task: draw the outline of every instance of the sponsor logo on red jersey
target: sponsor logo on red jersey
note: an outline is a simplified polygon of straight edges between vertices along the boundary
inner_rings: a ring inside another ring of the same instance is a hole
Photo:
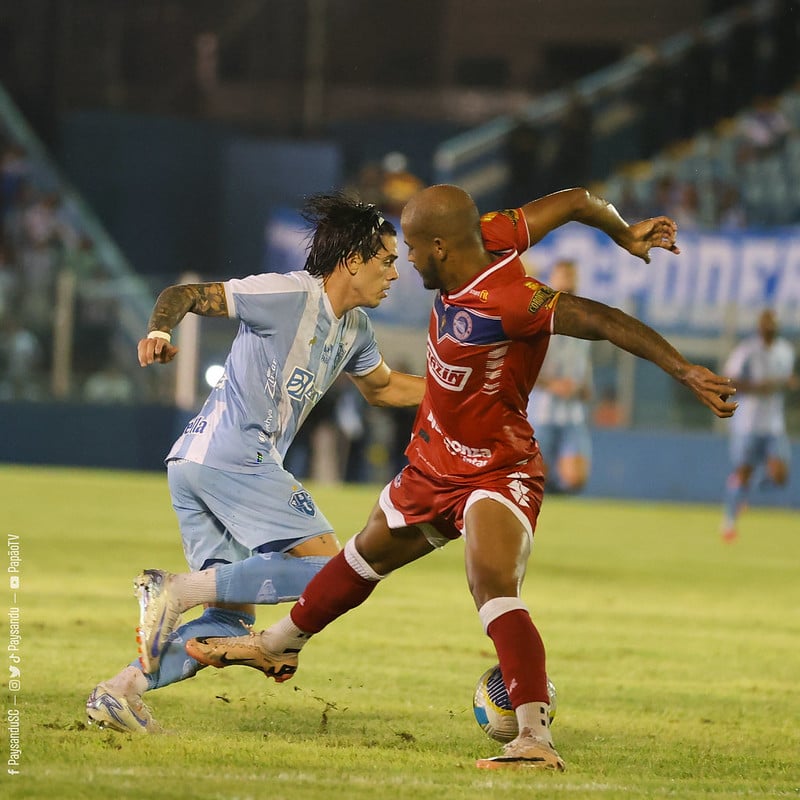
[[[463,390],[472,372],[472,367],[460,367],[448,364],[442,361],[429,343],[427,351],[427,359],[428,369],[430,373],[439,385],[449,390],[459,392]]]

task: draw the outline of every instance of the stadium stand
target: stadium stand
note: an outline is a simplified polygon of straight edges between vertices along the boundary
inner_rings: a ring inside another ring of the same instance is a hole
[[[617,63],[536,100],[517,116],[504,115],[440,144],[434,156],[435,181],[462,184],[486,207],[525,201],[531,193],[521,198],[512,193],[509,145],[514,143],[513,132],[522,125],[537,142],[532,150],[539,162],[531,172],[540,178],[535,195],[564,186],[556,169],[560,137],[569,132],[576,102],[582,106],[584,125],[590,126],[588,171],[582,182],[601,183],[624,167],[630,171],[641,161],[654,158],[679,142],[688,143],[703,133],[713,138],[714,130],[752,105],[757,97],[772,97],[788,92],[800,74],[797,49],[798,21],[790,0],[763,0],[737,7],[708,21],[700,28],[671,37],[656,47],[642,47]],[[767,163],[754,169],[765,182],[774,172],[775,164]],[[758,202],[760,197],[756,188],[746,203]],[[793,113],[798,100],[785,100]]]
[[[74,399],[81,395],[83,384],[92,374],[105,372],[121,350],[137,340],[149,313],[152,295],[87,205],[62,174],[4,89],[0,84],[0,318],[7,335],[0,352],[0,400]],[[133,369],[130,374],[117,376],[118,386],[124,378],[130,383],[127,398],[143,397],[146,387]],[[130,359],[119,359],[125,365]]]

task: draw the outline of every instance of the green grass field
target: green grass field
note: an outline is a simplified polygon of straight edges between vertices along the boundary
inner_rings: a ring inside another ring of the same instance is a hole
[[[564,774],[485,772],[474,769],[474,759],[499,751],[472,720],[471,695],[477,677],[495,661],[466,589],[459,541],[394,575],[366,603],[308,644],[295,679],[280,686],[245,668],[204,672],[191,680],[146,695],[156,717],[171,732],[165,736],[133,737],[86,728],[83,705],[90,690],[133,658],[137,608],[130,581],[142,567],[183,568],[183,559],[164,475],[0,467],[5,533],[20,537],[21,688],[16,695],[21,717],[21,774],[1,778],[3,798],[196,798],[293,800],[347,798],[604,798],[797,797],[800,792],[800,527],[796,511],[752,510],[743,518],[740,543],[726,547],[717,540],[719,508],[552,498],[545,502],[524,594],[548,647],[548,670],[558,689],[559,708],[553,735],[568,768]],[[310,487],[344,540],[357,531],[377,495],[376,487]],[[261,609],[258,624],[267,624],[289,610],[286,606]],[[6,578],[1,593],[13,605]],[[9,625],[4,611],[3,652]]]

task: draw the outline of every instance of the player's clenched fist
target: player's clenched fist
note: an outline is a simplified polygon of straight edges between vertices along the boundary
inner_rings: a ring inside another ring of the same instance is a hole
[[[164,338],[145,337],[138,342],[138,359],[141,367],[145,367],[156,362],[161,363],[167,363],[171,361],[178,352],[178,348],[174,346]]]

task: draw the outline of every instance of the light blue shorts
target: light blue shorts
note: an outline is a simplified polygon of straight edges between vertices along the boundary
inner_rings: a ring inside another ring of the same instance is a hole
[[[562,456],[582,456],[587,462],[591,461],[592,450],[590,433],[587,426],[582,424],[567,424],[563,425],[549,424],[540,424],[535,427],[534,434],[545,462],[548,465],[555,465]]]
[[[258,474],[230,472],[183,460],[168,461],[167,470],[172,503],[178,518],[186,560],[192,570],[204,569],[216,563],[241,561],[257,553],[287,551],[303,541],[333,531],[332,526],[315,504],[310,495],[296,478],[277,464]]]
[[[791,450],[788,436],[784,434],[767,434],[745,433],[743,434],[732,434],[730,441],[730,456],[733,467],[737,468],[745,465],[753,467],[765,462],[769,459],[778,459],[788,464],[791,457]]]

